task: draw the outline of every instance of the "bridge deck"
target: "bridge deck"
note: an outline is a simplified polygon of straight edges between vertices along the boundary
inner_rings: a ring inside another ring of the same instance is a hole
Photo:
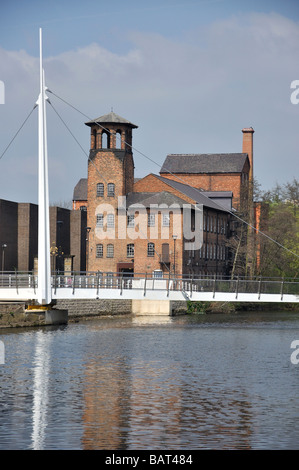
[[[138,299],[182,301],[180,300],[203,301],[239,302],[299,302],[299,282],[268,279],[256,279],[252,280],[238,279],[222,279],[178,277],[169,277],[164,279],[148,278],[144,273],[130,278],[114,273],[87,273],[75,275],[52,275],[52,299]],[[28,301],[37,299],[37,289],[38,281],[37,276],[31,274],[5,273],[0,276],[0,301]]]

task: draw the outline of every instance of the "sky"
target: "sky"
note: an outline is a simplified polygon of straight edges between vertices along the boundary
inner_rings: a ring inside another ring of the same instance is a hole
[[[61,205],[72,200],[74,187],[80,178],[87,177],[87,166],[90,143],[90,129],[85,122],[113,111],[138,126],[133,132],[133,148],[136,178],[158,172],[169,153],[226,153],[242,151],[242,127],[254,127],[254,176],[264,191],[298,178],[298,146],[299,104],[291,101],[292,82],[299,79],[299,0],[183,0],[116,0],[70,1],[0,0],[0,81],[4,86],[4,95],[0,105],[0,199],[37,203],[38,133],[37,108],[22,127],[23,123],[32,110],[39,95],[39,28],[42,28],[44,68],[50,103],[47,108],[50,202]]]

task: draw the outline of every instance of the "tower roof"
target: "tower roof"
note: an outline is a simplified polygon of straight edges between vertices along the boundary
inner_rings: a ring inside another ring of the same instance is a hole
[[[131,127],[132,128],[138,128],[138,126],[134,124],[120,116],[113,112],[109,113],[94,119],[85,123],[87,126],[91,126],[97,123],[102,124],[112,124],[110,123],[117,124],[125,124]]]

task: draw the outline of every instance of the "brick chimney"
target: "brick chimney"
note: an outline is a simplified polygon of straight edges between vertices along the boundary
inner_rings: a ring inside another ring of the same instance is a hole
[[[242,129],[243,135],[243,143],[242,152],[248,154],[248,156],[250,164],[249,181],[253,182],[253,135],[254,131],[252,127],[248,128],[244,128]]]

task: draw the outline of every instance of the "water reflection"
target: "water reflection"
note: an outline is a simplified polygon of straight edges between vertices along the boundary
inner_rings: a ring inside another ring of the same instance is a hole
[[[44,449],[45,439],[45,435],[47,424],[47,411],[49,404],[49,387],[50,371],[51,351],[50,344],[52,340],[52,336],[46,334],[42,331],[38,331],[35,336],[35,352],[33,362],[34,369],[33,384],[33,395],[32,418],[32,448],[35,450],[40,450]]]
[[[279,318],[226,316],[217,321],[217,317],[193,317],[176,318],[152,317],[146,322],[144,317],[110,318],[78,324],[71,324],[63,328],[34,330],[29,333],[22,331],[2,335],[6,349],[7,364],[0,369],[1,386],[0,391],[0,448],[69,449],[226,449],[299,448],[299,425],[298,421],[299,405],[296,391],[298,387],[298,368],[290,363],[290,345],[293,339],[299,338],[299,316]]]
[[[164,315],[153,315],[145,316],[139,315],[141,316],[133,316],[132,319],[132,324],[135,325],[141,325],[139,326],[146,325],[168,325],[172,323],[173,319],[172,317]]]

